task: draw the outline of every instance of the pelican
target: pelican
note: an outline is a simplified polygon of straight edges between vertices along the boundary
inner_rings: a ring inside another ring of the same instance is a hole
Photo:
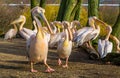
[[[23,15],[19,15],[21,16],[10,24],[14,24],[21,23],[19,27],[19,33],[24,39],[28,40],[33,33],[34,35],[34,32],[30,29],[26,29],[28,28],[23,27],[26,21],[26,17]]]
[[[58,60],[58,64],[61,65],[62,63],[60,59],[61,58],[66,58],[66,62],[64,66],[63,64],[64,69],[66,67],[68,67],[68,60],[72,50],[72,34],[69,27],[68,27],[70,24],[68,22],[64,21],[63,24],[65,28],[65,38],[60,40],[59,45],[58,43],[57,51],[59,56]]]
[[[100,55],[101,58],[103,58],[108,54],[106,53],[111,53],[113,46],[112,42],[109,41],[110,33],[111,35],[112,30],[111,26],[107,26],[108,34],[105,39],[106,40],[103,40],[99,39],[98,42],[98,51]]]
[[[119,48],[120,42],[117,37],[116,37],[112,35],[110,35],[110,38],[114,40],[116,44],[117,51],[119,54],[120,50],[120,46]]]
[[[50,22],[50,23],[53,28],[53,33],[56,34],[57,33],[57,29],[55,25],[54,26],[54,22]]]
[[[60,33],[54,34],[53,29],[52,31],[51,27],[44,14],[45,10],[43,9],[44,12],[42,12],[44,13],[39,15],[42,16],[44,19],[43,20],[47,26],[48,30],[50,34],[50,42],[49,40],[50,47],[52,47],[61,39],[62,35],[60,35]],[[37,12],[40,12],[40,8],[39,10],[40,7],[37,6],[36,8],[32,9],[33,11],[34,9],[33,14]],[[53,40],[54,38],[54,42]],[[37,14],[37,16],[38,16],[38,15]],[[61,33],[61,34],[62,34],[63,33]],[[52,41],[51,42],[51,40],[52,40]]]
[[[44,16],[41,16],[44,15],[44,9],[43,9],[40,7],[36,7],[31,10],[32,14],[33,17],[37,24],[37,34],[35,35],[33,34],[30,38],[30,42],[29,40],[30,44],[29,46],[28,50],[29,48],[28,53],[28,57],[30,62],[31,68],[31,72],[36,72],[38,71],[33,68],[33,64],[37,62],[44,61],[44,63],[47,67],[46,73],[47,72],[52,72],[55,70],[53,69],[48,65],[46,61],[47,61],[48,49],[48,43],[47,38],[45,32],[44,32],[42,27],[39,21],[38,20],[37,16],[41,15],[39,16],[43,19],[44,19]]]
[[[60,28],[64,27],[63,26],[61,22],[59,21],[54,21],[53,23],[57,28],[57,32],[55,33],[60,33]]]
[[[92,27],[85,27],[81,29],[79,29],[75,34],[77,35],[74,37],[74,41],[77,42],[77,45],[82,45],[82,44],[91,40],[92,40],[96,39],[100,32],[100,27],[94,23],[97,21],[98,21],[102,23],[104,22],[102,22],[94,16],[95,17],[90,17],[89,20],[89,25]],[[91,47],[92,49],[92,47],[89,43],[89,47]]]
[[[70,26],[73,36],[74,36],[76,31],[77,31],[76,26],[80,26],[80,22],[76,20],[75,20],[70,23],[71,25],[70,24],[71,28]]]
[[[17,28],[15,24],[14,25],[13,24],[14,28],[8,30],[8,31],[5,35],[4,39],[7,40],[9,39],[12,40],[12,38],[16,36],[17,32]]]
[[[55,21],[53,22],[54,26],[57,26],[57,30],[56,33],[52,34],[51,37],[49,44],[50,49],[51,48],[58,44],[59,40],[63,38],[64,34],[64,32],[60,32],[60,28],[59,30],[60,26],[62,27],[62,23],[58,21]]]

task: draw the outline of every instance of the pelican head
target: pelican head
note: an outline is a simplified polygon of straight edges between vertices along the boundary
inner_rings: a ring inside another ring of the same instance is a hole
[[[70,23],[67,21],[63,21],[62,23],[65,29],[69,27],[70,27]]]
[[[55,21],[52,23],[55,23],[53,24],[59,28],[63,28],[63,26],[61,22],[59,21]]]
[[[91,17],[96,21],[99,21],[97,22],[101,23],[106,26],[107,24],[104,22],[100,20],[95,16]]]
[[[45,15],[44,17],[45,9],[42,8],[38,6],[37,6],[35,7],[31,10],[32,14],[32,16],[36,16],[42,18],[44,21],[45,19]]]
[[[31,10],[31,11],[33,18],[38,17],[40,18],[45,22],[50,33],[53,34],[53,32],[51,28],[50,29],[50,25],[46,18],[44,14],[45,12],[46,11],[42,8],[37,6],[35,7]]]
[[[13,24],[14,24],[26,21],[26,17],[24,15],[20,15],[20,17],[12,22],[10,23]]]

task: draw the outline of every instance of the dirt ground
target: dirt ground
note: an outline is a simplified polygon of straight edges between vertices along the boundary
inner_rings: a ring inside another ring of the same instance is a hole
[[[67,69],[57,65],[57,56],[56,49],[49,49],[48,60],[49,61],[47,61],[50,66],[55,69],[55,72],[51,73],[46,73],[44,72],[46,68],[43,63],[39,63],[34,65],[34,68],[38,70],[40,72],[34,73],[32,73],[28,70],[30,70],[30,66],[28,61],[25,55],[26,49],[26,44],[25,40],[21,39],[15,39],[11,42],[6,41],[2,39],[0,39],[0,78],[120,78],[120,67],[118,66],[113,65],[109,65],[105,64],[100,61],[96,60],[91,60],[89,59],[87,54],[81,49],[79,52],[77,49],[73,49],[72,53],[69,60],[69,68]],[[65,62],[64,59],[63,62]]]

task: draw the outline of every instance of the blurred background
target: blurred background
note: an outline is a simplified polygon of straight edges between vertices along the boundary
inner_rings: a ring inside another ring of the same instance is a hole
[[[26,16],[26,20],[25,27],[30,28],[32,28],[32,23],[30,11],[30,0],[0,0],[0,35],[6,33],[6,32],[10,27],[11,29],[10,22],[11,22],[17,18],[21,15],[25,15]],[[108,24],[112,26],[113,26],[115,22],[118,15],[119,9],[118,2],[119,4],[120,0],[100,0],[100,4],[104,4],[105,5],[100,5],[99,14],[100,17],[99,18]],[[56,17],[58,13],[59,8],[60,0],[47,0],[47,4],[45,8],[46,11],[45,14],[49,22],[56,20]],[[82,26],[86,26],[88,14],[87,6],[88,0],[83,0],[82,10],[80,20]],[[38,0],[38,4],[39,2],[39,0]],[[107,5],[108,4],[110,5]]]

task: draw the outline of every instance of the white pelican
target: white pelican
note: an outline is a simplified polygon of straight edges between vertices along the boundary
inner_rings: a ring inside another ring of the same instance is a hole
[[[54,22],[50,22],[53,32],[55,35],[57,32],[57,28],[54,24]]]
[[[26,17],[23,15],[19,15],[21,16],[10,24],[14,24],[21,23],[19,27],[19,33],[24,39],[28,40],[33,33],[34,35],[34,32],[30,29],[26,29],[28,28],[23,27],[26,21]]]
[[[39,14],[42,16],[40,16],[42,19],[45,18],[41,15],[44,15],[43,12],[44,14],[44,9],[43,9],[39,7],[34,7],[36,8],[33,8],[31,12],[32,12],[32,15],[37,24],[37,34],[36,35],[32,35],[30,38],[30,42],[29,40],[30,44],[28,50],[29,48],[28,52],[29,50],[28,55],[30,57],[28,57],[31,64],[30,63],[31,67],[31,72],[37,72],[37,70],[34,70],[33,65],[33,63],[40,62],[40,61],[44,61],[44,63],[47,67],[46,73],[47,72],[52,72],[55,70],[53,69],[46,63],[47,59],[48,51],[48,42],[45,32],[44,32],[42,27],[41,26],[40,22],[38,21],[37,14]]]
[[[50,34],[50,43],[49,41],[50,47],[52,47],[61,39],[62,35],[59,34],[61,33],[54,34],[54,33],[51,27],[44,14],[45,10],[43,9],[42,8],[43,12],[43,13],[39,15],[36,15],[41,17],[44,18],[43,20],[47,26],[48,30]],[[34,13],[38,13],[42,10],[38,8],[41,8],[37,6],[37,8],[36,6],[34,9],[31,10],[33,11],[32,13],[34,16]],[[52,40],[52,41],[51,42],[51,40]]]
[[[76,20],[73,21],[69,24],[71,24],[71,28],[70,26],[73,36],[74,36],[76,31],[77,31],[76,26],[80,26],[80,22]]]
[[[111,35],[112,30],[111,26],[109,26],[107,27],[108,33],[108,34],[105,39],[106,40],[103,40],[99,39],[98,42],[98,51],[100,55],[101,58],[103,58],[109,53],[111,53],[113,46],[112,42],[109,41],[110,33]]]
[[[51,35],[50,41],[49,44],[50,49],[51,48],[58,44],[59,41],[63,38],[64,34],[64,32],[60,32],[60,27],[62,27],[62,23],[58,21],[54,21],[53,23],[56,27],[57,25],[57,32]]]
[[[97,25],[95,25],[96,20],[97,21],[101,22],[101,21],[94,16],[95,17],[90,17],[89,20],[89,25],[92,27],[85,27],[81,29],[80,29],[75,33],[76,35],[74,37],[74,41],[77,42],[77,45],[82,45],[82,44],[91,40],[97,39],[95,38],[99,35],[100,31],[100,27]],[[92,48],[90,45],[89,46]],[[104,22],[102,22],[102,23],[103,23]]]
[[[62,62],[61,62],[60,58],[66,58],[66,62],[64,66],[63,64],[63,67],[68,67],[68,60],[72,50],[72,34],[69,27],[70,24],[68,22],[64,21],[63,24],[65,28],[65,38],[60,40],[60,41],[57,48],[58,55],[59,55],[58,63],[60,66]]]
[[[12,40],[12,38],[16,36],[18,30],[17,29],[16,25],[14,23],[13,27],[14,25],[14,28],[8,30],[8,31],[5,35],[4,39],[6,40],[10,40],[8,39]]]

